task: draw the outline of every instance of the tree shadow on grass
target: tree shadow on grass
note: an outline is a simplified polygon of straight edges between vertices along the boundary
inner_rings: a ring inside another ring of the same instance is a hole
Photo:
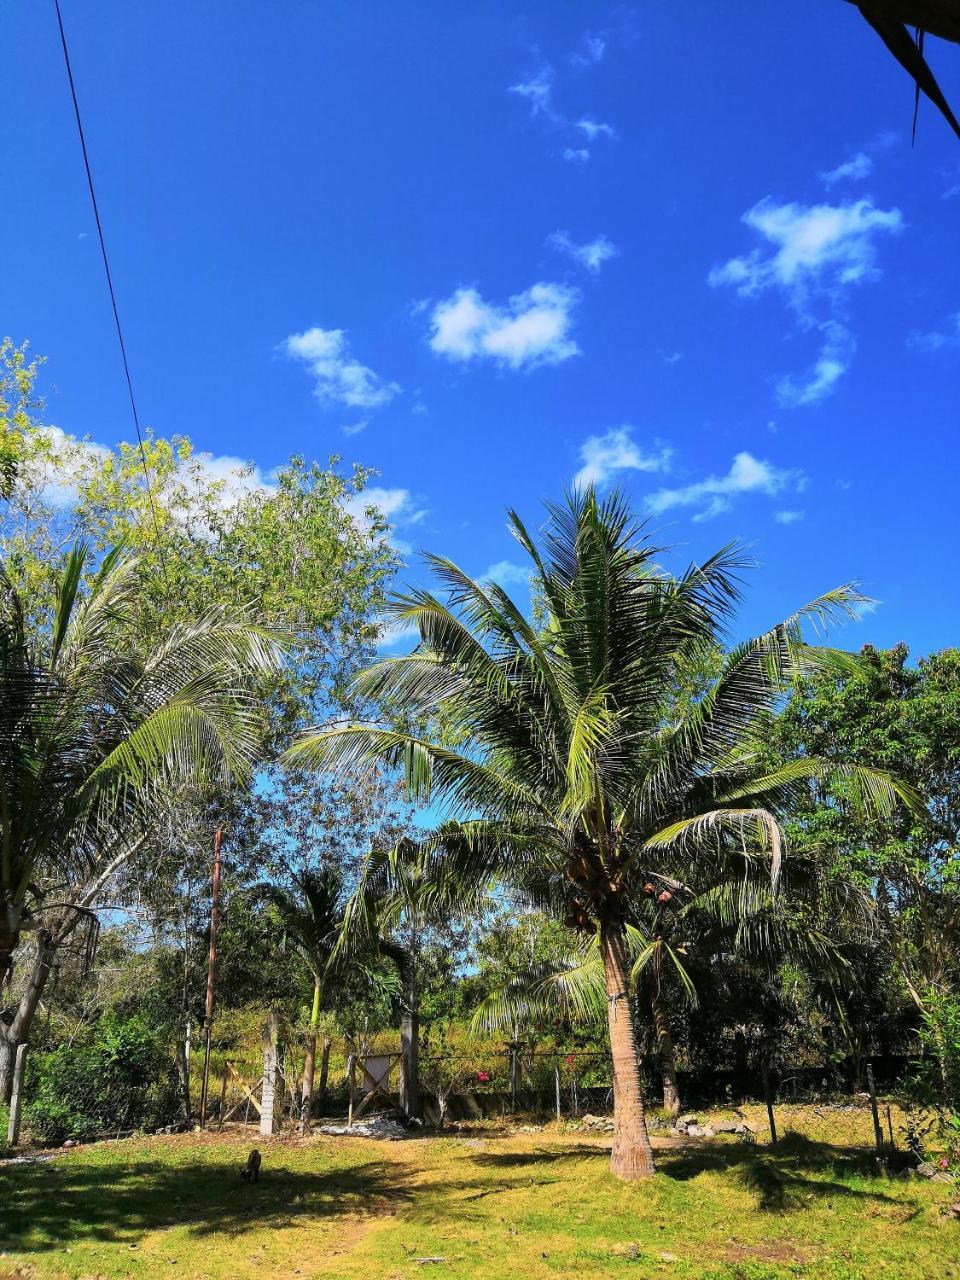
[[[660,1168],[665,1175],[684,1182],[706,1172],[735,1171],[744,1185],[757,1193],[757,1206],[761,1211],[780,1213],[797,1211],[808,1207],[819,1198],[849,1198],[898,1204],[902,1198],[881,1190],[865,1189],[851,1185],[849,1179],[860,1176],[878,1179],[884,1175],[874,1154],[862,1148],[840,1147],[813,1141],[799,1134],[787,1132],[775,1146],[756,1147],[751,1144],[709,1144],[661,1153]]]
[[[27,1252],[58,1250],[67,1242],[119,1242],[131,1244],[148,1232],[185,1226],[198,1236],[216,1233],[239,1235],[248,1230],[292,1225],[302,1218],[315,1220],[347,1213],[388,1211],[409,1202],[413,1191],[405,1170],[396,1164],[371,1161],[345,1169],[303,1171],[280,1167],[267,1167],[256,1185],[240,1180],[238,1165],[188,1160],[178,1164],[141,1158],[122,1165],[61,1161],[0,1171],[0,1251]]]
[[[472,1162],[479,1165],[503,1169],[522,1168],[546,1164],[557,1163],[602,1157],[609,1162],[611,1150],[607,1147],[580,1144],[560,1148],[554,1147],[532,1152],[478,1152],[472,1154]]]

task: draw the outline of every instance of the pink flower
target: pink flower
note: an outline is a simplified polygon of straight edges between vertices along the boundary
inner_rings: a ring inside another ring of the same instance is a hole
[[[489,1082],[490,1078],[489,1073],[485,1071],[478,1071],[476,1074],[477,1081],[483,1083]]]
[[[949,1159],[945,1156],[941,1156],[938,1161],[939,1168],[946,1170],[949,1166]]]

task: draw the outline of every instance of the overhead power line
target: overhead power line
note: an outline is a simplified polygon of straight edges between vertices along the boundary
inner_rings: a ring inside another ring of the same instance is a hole
[[[147,459],[119,311],[95,189],[70,56],[59,0],[54,0],[60,37],[87,181],[111,304],[141,461],[165,585],[169,588],[169,579]]]

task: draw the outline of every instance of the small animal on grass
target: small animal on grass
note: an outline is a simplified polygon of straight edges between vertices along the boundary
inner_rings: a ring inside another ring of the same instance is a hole
[[[244,1181],[258,1183],[262,1159],[261,1153],[254,1148],[250,1153],[247,1160],[245,1168],[241,1172],[241,1177]]]

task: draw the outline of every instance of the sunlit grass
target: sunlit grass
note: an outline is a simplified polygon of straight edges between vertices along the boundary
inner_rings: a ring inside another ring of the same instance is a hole
[[[960,1225],[940,1212],[960,1191],[953,1187],[885,1176],[867,1144],[872,1130],[868,1115],[796,1108],[780,1122],[794,1127],[775,1148],[727,1139],[659,1147],[661,1175],[648,1184],[626,1185],[610,1178],[602,1139],[554,1126],[540,1133],[507,1132],[492,1126],[469,1134],[392,1143],[317,1137],[304,1144],[276,1141],[263,1144],[265,1174],[257,1187],[240,1182],[239,1169],[253,1139],[233,1134],[136,1139],[81,1148],[46,1164],[0,1168],[0,1277],[26,1266],[30,1275],[76,1277],[402,1277],[416,1275],[544,1280],[548,1277],[673,1276],[754,1280],[783,1276],[828,1278],[960,1277]],[[749,1108],[749,1121],[758,1127],[762,1110]]]

